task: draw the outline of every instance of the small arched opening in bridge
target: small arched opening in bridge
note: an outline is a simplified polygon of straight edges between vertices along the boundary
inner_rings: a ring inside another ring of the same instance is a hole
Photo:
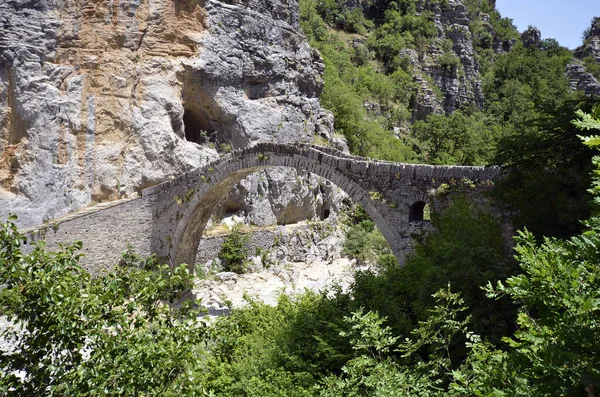
[[[409,222],[424,222],[422,221],[430,222],[430,214],[429,205],[424,201],[417,201],[411,205],[409,212]]]
[[[168,253],[172,264],[186,263],[191,265],[195,263],[197,249],[207,223],[223,199],[234,185],[247,176],[269,167],[289,167],[305,170],[332,182],[349,195],[352,201],[361,205],[381,231],[399,261],[403,262],[404,254],[394,243],[398,236],[393,227],[380,210],[388,209],[389,205],[371,199],[368,192],[345,174],[334,167],[321,160],[320,154],[297,153],[281,152],[273,152],[252,148],[255,152],[248,150],[240,154],[230,155],[222,160],[195,172],[197,182],[192,182],[192,177],[186,177],[189,182],[187,189],[193,186],[193,193],[186,202],[184,206],[179,208],[176,217],[165,214],[165,218],[177,219],[172,235],[172,239],[165,241],[166,236],[163,236],[163,244],[169,246]],[[329,208],[323,210],[323,218],[329,217]]]

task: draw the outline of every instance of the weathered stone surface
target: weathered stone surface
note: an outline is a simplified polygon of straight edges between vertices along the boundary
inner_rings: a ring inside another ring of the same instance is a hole
[[[565,75],[569,80],[571,89],[583,91],[588,95],[600,95],[600,82],[591,73],[587,72],[584,65],[578,61],[591,56],[600,64],[600,18],[594,18],[591,26],[584,40],[584,44],[576,49],[574,54],[577,59],[570,63],[566,67]]]
[[[541,38],[541,34],[540,30],[534,27],[530,27],[521,34],[521,39],[525,47],[539,47],[542,41]]]
[[[288,1],[273,2],[262,0],[254,0],[232,3],[210,0],[206,2],[210,33],[202,39],[202,55],[185,70],[194,86],[196,97],[209,99],[198,117],[205,119],[207,129],[215,131],[220,141],[229,142],[235,148],[245,147],[254,142],[261,141],[284,143],[291,142],[311,142],[317,124],[323,112],[319,105],[318,99],[322,86],[321,78],[324,66],[318,53],[310,47],[299,30],[297,5]]]
[[[587,72],[584,66],[580,62],[574,61],[566,66],[565,76],[569,80],[570,88],[573,90],[578,90],[582,91],[588,95],[600,95],[600,83],[592,74]]]
[[[228,197],[215,212],[216,218],[226,217],[233,213],[244,218],[244,223],[261,226],[293,224],[308,219],[323,219],[338,212],[339,202],[344,198],[344,194],[330,182],[310,173],[282,168],[274,168],[264,170],[245,179],[235,186]]]
[[[163,181],[168,177],[196,167],[216,156],[215,152],[186,141],[172,129],[172,113],[182,112],[178,74],[183,59],[198,55],[198,40],[203,31],[204,11],[192,1],[176,5],[174,1],[142,2],[98,2],[84,4],[66,1],[29,2],[10,1],[0,4],[0,133],[0,207],[4,216],[8,211],[18,213],[22,225],[33,224],[94,202],[134,195],[143,188]]]
[[[331,116],[321,109],[318,102],[323,65],[317,53],[309,47],[299,29],[297,3],[262,0],[231,3],[209,0],[136,0],[81,2],[70,0],[27,1],[7,0],[0,3],[0,217],[12,212],[19,215],[19,225],[33,225],[95,202],[135,196],[143,189],[200,166],[216,158],[221,143],[240,148],[257,141],[292,142],[312,142],[313,133],[331,134]]]
[[[483,106],[483,94],[478,67],[475,58],[472,36],[469,30],[470,19],[467,7],[458,0],[451,0],[442,5],[420,2],[418,11],[428,10],[433,12],[433,19],[438,31],[438,40],[419,57],[415,51],[403,50],[403,54],[411,63],[416,70],[420,70],[431,79],[431,83],[425,76],[417,76],[416,81],[420,89],[417,97],[412,105],[413,109],[413,120],[423,119],[428,113],[450,113],[459,108],[466,105]],[[440,60],[449,56],[457,57],[457,65],[443,65]],[[431,86],[432,82],[441,92],[441,97],[437,95]],[[451,49],[443,49],[445,40],[450,40]]]
[[[344,239],[344,233],[334,220],[328,219],[324,221],[298,223],[293,225],[275,227],[244,231],[249,237],[245,246],[251,260],[255,260],[259,268],[271,266],[277,264],[282,266],[288,263],[295,262],[328,261],[341,258]],[[200,242],[196,257],[196,263],[203,267],[203,274],[220,269],[222,265],[214,263],[214,258],[218,257],[219,252],[226,235],[218,235],[214,236],[204,236]],[[268,263],[262,263],[261,253],[265,255]]]
[[[584,40],[584,44],[575,50],[575,56],[580,59],[585,58],[589,56],[593,56],[600,63],[600,17],[596,17],[592,20],[592,24]]]

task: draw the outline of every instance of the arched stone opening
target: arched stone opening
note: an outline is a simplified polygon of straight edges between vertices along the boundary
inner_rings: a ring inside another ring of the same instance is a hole
[[[424,201],[417,201],[410,206],[409,213],[409,222],[424,222],[422,221],[430,222],[430,213],[428,204]]]
[[[174,245],[171,256],[171,261],[175,264],[186,263],[193,267],[195,263],[196,251],[207,224],[213,214],[223,199],[233,186],[252,173],[260,171],[264,167],[254,167],[247,169],[239,170],[231,173],[208,189],[203,192],[198,193],[192,199],[188,210],[189,214],[180,226],[181,230],[174,240]]]
[[[342,190],[346,192],[353,201],[361,205],[380,230],[400,262],[403,262],[404,255],[400,247],[396,247],[395,241],[398,237],[391,226],[380,212],[378,208],[379,202],[371,200],[368,192],[355,182],[332,167],[307,156],[300,160],[298,156],[292,156],[276,153],[268,153],[263,151],[258,153],[248,153],[244,157],[236,158],[208,167],[215,170],[210,177],[206,177],[205,182],[200,184],[193,195],[187,203],[187,207],[178,219],[168,253],[172,264],[186,263],[194,267],[198,247],[206,226],[211,217],[231,188],[242,179],[251,174],[267,168],[278,166],[289,167],[306,170],[334,183]],[[323,217],[329,216],[330,209],[325,208],[322,213]]]

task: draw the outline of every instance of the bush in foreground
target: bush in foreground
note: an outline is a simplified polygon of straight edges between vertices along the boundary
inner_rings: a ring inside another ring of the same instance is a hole
[[[2,351],[0,389],[3,395],[159,395],[201,395],[202,389],[188,378],[189,369],[198,365],[202,357],[201,343],[205,333],[205,326],[188,306],[174,311],[167,305],[180,297],[181,293],[190,289],[192,280],[185,266],[170,269],[166,266],[156,266],[151,269],[132,266],[118,267],[113,271],[94,278],[78,264],[80,243],[62,247],[58,252],[47,252],[40,243],[31,254],[23,254],[20,247],[23,241],[11,218],[0,227],[0,283],[4,284],[0,309],[18,326],[5,332],[5,337],[14,342],[14,351]]]

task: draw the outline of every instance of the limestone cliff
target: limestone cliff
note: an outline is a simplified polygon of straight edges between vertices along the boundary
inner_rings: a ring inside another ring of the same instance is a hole
[[[569,81],[570,89],[582,91],[588,95],[600,95],[600,83],[591,73],[587,72],[585,67],[579,60],[574,60],[566,66],[565,76]]]
[[[567,65],[565,75],[569,80],[571,89],[582,91],[589,95],[600,95],[600,83],[597,79],[598,75],[595,76],[587,70],[581,61],[587,60],[592,63],[600,64],[600,18],[594,18],[590,27],[586,32],[583,45],[577,48],[574,53],[576,59]]]
[[[587,56],[591,56],[595,58],[597,62],[600,62],[600,17],[595,17],[592,21],[590,28],[586,30],[584,40],[584,44],[575,50],[575,56],[580,59],[586,58]]]
[[[439,113],[443,112],[450,113],[465,105],[483,106],[483,93],[476,60],[473,41],[469,27],[471,20],[467,7],[459,0],[451,0],[442,5],[423,1],[420,5],[419,12],[427,10],[433,13],[433,18],[437,31],[438,39],[425,51],[420,53],[419,60],[413,64],[415,68],[422,71],[416,80],[420,87],[419,94],[413,104],[413,119],[420,119],[432,112]],[[434,93],[436,89],[440,91],[441,96]]]
[[[331,131],[331,117],[318,106],[323,65],[317,53],[309,47],[299,28],[297,3],[265,0],[231,2],[190,0],[99,0],[88,2],[69,0],[24,1],[8,0],[0,3],[0,216],[11,212],[18,215],[22,226],[36,224],[95,202],[136,195],[141,189],[196,167],[219,155],[219,151],[248,145],[253,142],[274,140],[278,142],[311,141],[315,130]]]

